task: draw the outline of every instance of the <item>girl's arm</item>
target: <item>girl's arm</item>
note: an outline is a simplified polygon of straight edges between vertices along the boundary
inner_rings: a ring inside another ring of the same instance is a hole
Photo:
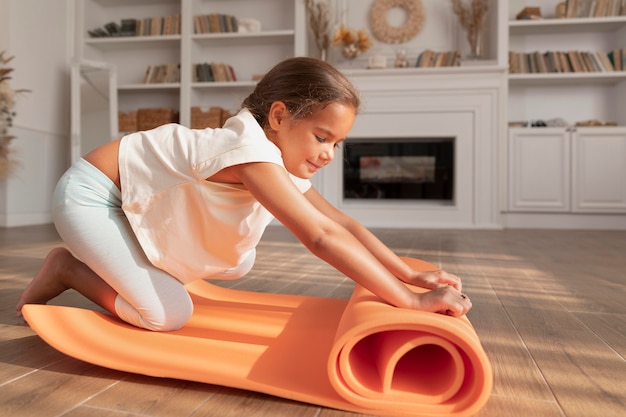
[[[411,268],[404,262],[372,233],[360,223],[334,207],[312,187],[305,195],[310,202],[324,214],[342,225],[349,231],[394,275],[404,282],[429,289],[433,289],[450,285],[461,291],[462,285],[460,278],[454,275],[440,269],[429,271],[416,271]]]
[[[400,307],[445,313],[457,316],[464,314],[472,306],[468,299],[452,286],[446,286],[421,294],[417,294],[408,289],[395,275],[396,272],[403,272],[403,268],[392,259],[391,252],[359,229],[356,233],[362,235],[358,237],[327,214],[328,208],[319,209],[318,205],[322,207],[321,196],[307,193],[307,198],[293,184],[282,167],[269,163],[250,163],[232,167],[233,172],[262,205],[267,209],[284,225],[314,254],[359,284],[393,305]],[[393,273],[379,260],[378,256],[395,269]],[[314,200],[313,205],[308,198]]]

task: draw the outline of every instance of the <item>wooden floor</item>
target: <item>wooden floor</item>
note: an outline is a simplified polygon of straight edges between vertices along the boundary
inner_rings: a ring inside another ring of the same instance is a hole
[[[447,231],[375,230],[376,234],[399,254],[425,259],[461,276],[474,305],[469,316],[493,365],[496,382],[491,398],[479,415],[483,417],[626,417],[626,233],[601,231]],[[223,387],[136,375],[101,368],[67,357],[48,346],[15,316],[14,306],[21,291],[38,270],[47,251],[61,243],[51,226],[0,229],[0,416],[59,416],[78,417],[165,416],[346,417],[352,414]],[[249,277],[229,283],[242,289],[348,298],[352,283],[311,255],[280,227],[269,229],[258,251],[258,262]],[[57,298],[54,303],[93,307],[74,292]]]

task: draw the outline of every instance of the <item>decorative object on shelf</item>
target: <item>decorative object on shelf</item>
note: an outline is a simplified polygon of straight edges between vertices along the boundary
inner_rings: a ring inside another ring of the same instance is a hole
[[[556,18],[565,18],[567,13],[567,6],[566,2],[561,2],[556,5],[555,10],[555,14]]]
[[[405,49],[400,49],[396,51],[396,55],[394,63],[394,67],[397,68],[404,68],[408,67],[408,61]]]
[[[403,43],[410,40],[420,33],[424,25],[425,15],[423,6],[421,0],[375,0],[370,11],[370,25],[374,37],[382,42],[394,44]],[[388,22],[387,17],[389,11],[396,8],[400,8],[405,12],[406,18],[403,24],[399,26],[392,25]]]
[[[576,122],[574,126],[581,127],[612,127],[617,126],[617,122],[607,121],[602,121],[595,119],[591,119],[593,120],[580,121]]]
[[[539,7],[525,7],[524,9],[519,12],[516,16],[516,20],[537,20],[542,18],[541,11]]]
[[[368,69],[385,69],[387,66],[387,58],[383,55],[372,55],[368,57]]]
[[[328,50],[330,42],[328,33],[330,22],[330,8],[328,0],[305,0],[306,7],[309,18],[310,27],[313,33],[316,45],[318,49],[318,57],[322,60],[326,61],[328,57]]]
[[[251,18],[239,18],[238,21],[238,32],[245,33],[256,33],[261,32],[262,28],[262,24],[259,20]]]
[[[368,34],[363,30],[356,31],[356,30],[346,26],[342,26],[337,29],[333,42],[333,47],[341,47],[342,56],[350,60],[355,58],[362,53],[366,52],[372,46],[372,42]]]
[[[529,122],[527,121],[509,121],[508,123],[508,127],[511,128],[525,128],[529,126]]]
[[[16,137],[9,135],[8,130],[12,125],[15,114],[13,109],[15,105],[15,98],[17,94],[30,91],[25,89],[13,90],[8,81],[12,78],[8,75],[14,70],[5,66],[15,57],[4,57],[5,51],[0,52],[0,53],[0,178],[6,177],[10,172],[14,165],[14,161],[10,160],[10,152],[9,148],[10,142]]]
[[[479,59],[482,55],[482,38],[485,20],[488,10],[488,0],[470,0],[468,5],[461,0],[452,0],[453,12],[457,15],[460,24],[466,31],[467,37],[470,47],[470,52],[469,59]]]

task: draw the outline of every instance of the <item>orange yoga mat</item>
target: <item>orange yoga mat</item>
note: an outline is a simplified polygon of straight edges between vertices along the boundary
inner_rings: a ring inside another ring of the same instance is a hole
[[[222,288],[200,280],[188,286],[196,307],[193,316],[181,330],[170,332],[152,332],[136,328],[105,314],[78,308],[42,305],[25,305],[22,311],[30,326],[49,344],[60,351],[84,361],[118,370],[154,376],[189,380],[250,390],[333,408],[383,416],[473,416],[485,405],[492,389],[492,369],[476,333],[467,319],[392,307],[358,285],[349,300],[293,295],[258,293]],[[404,261],[423,270],[435,268],[428,263],[405,257]]]

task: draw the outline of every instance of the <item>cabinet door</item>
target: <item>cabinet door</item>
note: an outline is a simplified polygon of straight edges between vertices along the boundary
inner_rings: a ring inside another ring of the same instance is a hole
[[[626,213],[626,128],[617,128],[605,127],[603,128],[581,128],[573,133],[573,211],[577,212],[600,213]]]
[[[570,211],[570,147],[569,134],[565,129],[557,128],[509,129],[509,210],[520,212],[559,212]]]

